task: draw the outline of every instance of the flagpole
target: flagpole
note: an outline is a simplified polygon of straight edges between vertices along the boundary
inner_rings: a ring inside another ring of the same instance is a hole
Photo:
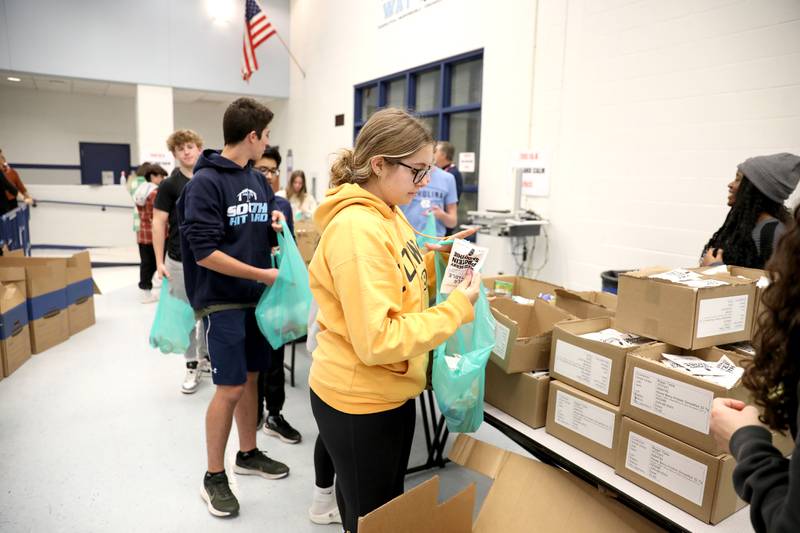
[[[285,42],[278,31],[275,29],[275,34],[286,49],[290,57],[293,61],[302,74],[304,79],[306,76],[304,69],[300,65],[298,61]]]
[[[287,51],[290,57],[302,74],[304,79],[306,78],[306,74],[304,70],[300,65],[298,61],[292,52],[275,27],[273,27],[275,34],[278,38]],[[266,13],[258,0],[255,0],[262,12]]]

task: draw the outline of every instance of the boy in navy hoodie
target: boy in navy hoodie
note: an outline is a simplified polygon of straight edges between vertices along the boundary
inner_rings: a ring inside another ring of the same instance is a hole
[[[196,314],[202,318],[212,367],[212,379],[217,388],[206,415],[206,434],[208,465],[201,492],[211,515],[224,517],[238,514],[239,504],[229,486],[224,467],[225,447],[235,415],[240,447],[234,467],[235,473],[275,479],[287,476],[290,470],[287,466],[268,457],[256,447],[257,374],[269,368],[269,347],[256,322],[255,307],[265,287],[274,283],[278,270],[270,267],[270,251],[277,243],[276,231],[280,231],[286,216],[274,209],[273,194],[260,173],[253,169],[252,162],[260,157],[269,142],[268,126],[274,115],[269,109],[250,98],[239,98],[228,107],[223,118],[224,148],[221,153],[206,149],[196,164],[194,177],[185,187],[177,206],[187,295]]]

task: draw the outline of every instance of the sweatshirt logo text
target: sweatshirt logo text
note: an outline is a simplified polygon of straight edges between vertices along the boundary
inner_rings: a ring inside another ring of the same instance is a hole
[[[228,206],[226,212],[230,226],[238,226],[250,222],[269,222],[269,207],[267,202],[257,202],[257,194],[250,189],[243,189],[237,196],[238,204]]]

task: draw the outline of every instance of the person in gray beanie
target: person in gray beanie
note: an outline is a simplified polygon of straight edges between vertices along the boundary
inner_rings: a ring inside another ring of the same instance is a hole
[[[735,180],[728,185],[728,204],[731,208],[723,224],[712,237],[702,251],[701,266],[725,264],[763,269],[781,237],[787,230],[787,225],[792,223],[790,214],[784,204],[800,182],[800,157],[786,152],[772,155],[752,157],[739,164]]]

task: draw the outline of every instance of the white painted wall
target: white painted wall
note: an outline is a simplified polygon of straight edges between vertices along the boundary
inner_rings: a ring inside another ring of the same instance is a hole
[[[56,0],[3,0],[0,5],[0,69],[99,80],[159,85],[208,91],[244,93],[284,98],[288,93],[289,55],[276,38],[269,39],[256,50],[260,69],[247,84],[240,75],[244,18],[244,2],[233,0],[217,0],[214,4],[222,5],[230,15],[226,22],[214,22],[209,14],[207,0],[159,0],[113,1],[87,0],[67,2]],[[289,40],[289,0],[270,0],[264,8],[273,25]]]
[[[800,4],[792,0],[757,1],[709,0],[676,1],[560,0],[485,2],[477,0],[445,0],[378,30],[382,1],[369,6],[352,0],[333,3],[292,0],[292,47],[309,75],[305,78],[291,70],[289,145],[295,153],[295,166],[326,177],[329,154],[352,143],[354,84],[483,47],[484,67],[479,206],[483,208],[512,208],[513,188],[509,167],[511,151],[538,147],[550,153],[551,196],[529,204],[551,220],[549,261],[539,277],[576,288],[597,288],[601,270],[659,264],[682,266],[695,264],[703,243],[724,219],[726,189],[738,163],[750,155],[800,150]],[[544,258],[544,240],[540,239],[531,266],[540,266]],[[334,128],[333,116],[345,112],[345,127]],[[506,258],[508,272],[514,267],[507,253]]]
[[[800,3],[789,0],[763,2],[716,0],[663,2],[654,0],[632,3],[611,0],[548,0],[540,3],[531,145],[550,148],[553,154],[552,197],[531,204],[552,219],[550,261],[541,276],[579,288],[597,287],[601,270],[649,265],[684,266],[696,264],[703,245],[725,218],[726,185],[734,176],[737,164],[750,156],[787,151],[800,154]]]

